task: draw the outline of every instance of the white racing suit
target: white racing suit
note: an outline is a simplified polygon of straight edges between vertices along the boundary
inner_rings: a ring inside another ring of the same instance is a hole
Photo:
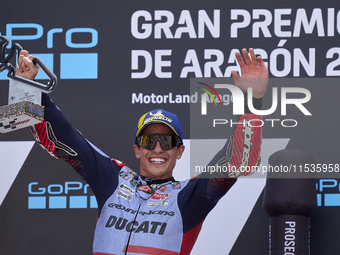
[[[186,181],[176,181],[172,178],[165,180],[154,180],[141,176],[124,164],[107,156],[83,137],[80,132],[74,129],[67,119],[45,93],[42,102],[45,107],[45,121],[30,128],[37,142],[54,157],[63,159],[72,166],[77,173],[87,182],[94,193],[98,204],[98,220],[94,236],[93,255],[132,254],[159,254],[164,255],[189,254],[197,238],[204,220],[207,215],[214,207],[218,201],[230,188],[235,182],[237,178],[227,178],[226,173],[203,173],[197,177]],[[239,125],[235,125],[223,149],[215,156],[210,165],[220,164],[238,167],[242,165],[255,166],[259,161],[261,138],[261,128]],[[261,117],[252,114],[244,114],[236,121],[240,122]]]

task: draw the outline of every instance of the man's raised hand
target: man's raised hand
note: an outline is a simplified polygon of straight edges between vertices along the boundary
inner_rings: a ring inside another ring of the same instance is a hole
[[[243,59],[239,52],[236,53],[235,56],[240,67],[241,71],[241,78],[235,70],[232,71],[232,75],[235,81],[235,85],[247,93],[247,87],[252,87],[253,97],[258,98],[262,98],[265,94],[268,83],[268,70],[263,60],[260,56],[256,57],[253,48],[249,48],[250,57],[245,47],[242,51]]]

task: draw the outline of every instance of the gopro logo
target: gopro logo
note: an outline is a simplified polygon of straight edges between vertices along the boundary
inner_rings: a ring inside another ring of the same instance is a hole
[[[28,209],[75,209],[98,208],[96,199],[94,195],[88,195],[87,193],[89,185],[85,184],[84,186],[82,182],[74,181],[68,181],[63,184],[51,184],[46,187],[39,185],[38,182],[32,182],[28,184],[28,192],[30,195],[28,198]]]
[[[59,57],[60,61],[60,74],[56,75],[61,79],[98,79],[98,53],[79,53],[79,50],[78,50],[74,53],[60,53]],[[73,49],[83,49],[94,48],[98,43],[98,31],[93,28],[71,28],[65,31],[61,28],[53,28],[46,32],[47,37],[46,46],[47,49],[52,49],[54,46],[54,36],[57,34],[64,36],[66,46]],[[8,23],[6,26],[6,33],[2,34],[7,36],[10,41],[7,48],[11,48],[13,42],[19,42],[25,48],[23,41],[30,40],[38,40],[42,38],[44,34],[44,29],[42,25],[34,23]],[[29,52],[33,55],[40,58],[49,68],[53,73],[55,60],[57,54],[51,53],[37,53]],[[73,37],[78,33],[85,34],[86,38],[86,42],[74,42]],[[40,70],[36,78],[37,79],[46,79],[45,75]],[[7,80],[7,73],[0,73],[0,80]],[[85,70],[81,67],[85,66],[83,65],[92,67]]]

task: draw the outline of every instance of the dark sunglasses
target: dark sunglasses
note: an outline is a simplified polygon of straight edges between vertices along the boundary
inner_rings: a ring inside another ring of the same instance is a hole
[[[147,134],[141,136],[137,138],[136,142],[136,146],[137,145],[149,150],[153,150],[155,148],[157,141],[159,141],[162,149],[164,151],[170,150],[171,149],[182,144],[179,138],[179,137],[171,135],[165,134]]]

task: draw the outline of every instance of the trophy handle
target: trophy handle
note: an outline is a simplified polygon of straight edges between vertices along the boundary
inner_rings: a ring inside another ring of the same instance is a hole
[[[0,43],[1,47],[0,54],[0,61],[3,67],[4,67],[6,63],[8,66],[16,53],[17,54],[16,61],[16,66],[20,53],[20,51],[24,49],[23,48],[20,44],[16,43],[15,43],[7,57],[6,56],[6,47],[9,43],[9,41],[8,37],[4,36],[0,36]],[[4,68],[2,70],[3,72]]]
[[[36,57],[33,59],[33,63],[38,66],[43,73],[47,76],[49,80],[45,89],[47,91],[48,91],[47,93],[51,92],[56,87],[57,81],[57,76],[39,59],[41,58]]]
[[[48,80],[46,84],[31,80],[15,75],[15,68],[10,62],[16,54],[16,61],[15,65],[17,66],[20,53],[23,48],[20,44],[16,43],[13,46],[10,52],[6,58],[6,47],[9,43],[8,37],[4,36],[0,36],[0,73],[6,69],[8,70],[8,77],[19,81],[31,86],[37,87],[47,94],[53,91],[56,86],[57,82],[57,78],[55,74],[37,57],[33,59],[33,63],[38,66],[40,70],[44,73]]]
[[[57,83],[57,78],[55,74],[37,57],[33,58],[33,63],[39,67],[41,71],[45,74],[48,79],[48,81],[46,84],[24,78],[19,76],[15,76],[15,73],[14,68],[8,72],[8,77],[22,82],[28,85],[30,85],[38,88],[42,90],[43,92],[48,93],[52,92],[55,88]]]
[[[8,56],[6,59],[6,47],[9,43],[9,41],[8,37],[4,36],[0,36],[0,43],[1,47],[0,52],[0,73],[6,69],[8,69],[11,67],[8,67]]]
[[[6,47],[9,43],[9,41],[8,37],[4,36],[0,36],[0,43],[1,47],[0,54],[0,61],[3,62],[2,60],[5,59],[6,53]]]

